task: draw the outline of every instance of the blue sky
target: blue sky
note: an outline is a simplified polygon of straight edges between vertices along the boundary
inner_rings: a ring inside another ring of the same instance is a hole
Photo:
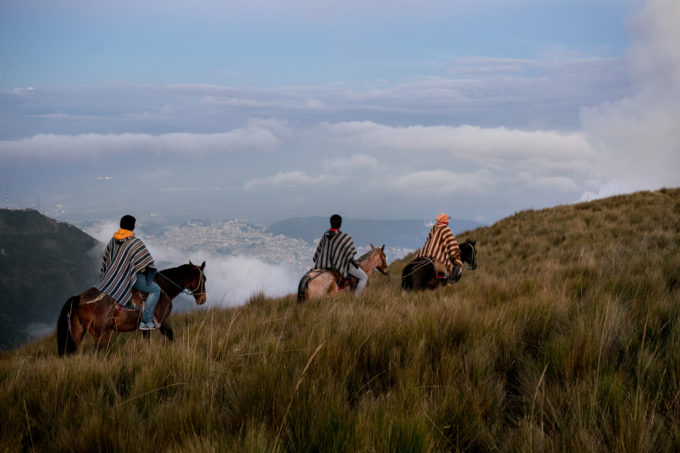
[[[493,58],[564,58],[568,56],[595,57],[620,57],[629,42],[623,26],[626,17],[639,7],[639,1],[514,1],[458,2],[454,1],[282,2],[260,1],[248,5],[231,2],[82,2],[78,1],[42,2],[30,1],[4,1],[0,37],[2,57],[6,64],[0,80],[4,89],[33,85],[49,86],[99,83],[109,81],[140,84],[196,83],[250,85],[303,85],[334,82],[369,83],[376,79],[399,80],[407,77],[446,73],[447,59],[454,56],[483,56]]]
[[[521,209],[538,208],[630,191],[680,185],[680,136],[675,125],[680,113],[680,51],[672,43],[680,42],[680,3],[674,0],[516,1],[371,0],[359,1],[139,2],[31,1],[0,2],[0,182],[7,187],[13,207],[39,204],[48,214],[66,219],[114,219],[125,213],[173,218],[247,218],[262,224],[292,216],[340,214],[356,218],[429,218],[444,210],[455,217],[491,222]]]

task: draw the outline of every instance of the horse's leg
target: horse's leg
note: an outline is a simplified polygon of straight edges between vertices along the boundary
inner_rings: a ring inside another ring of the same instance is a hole
[[[63,356],[64,355],[72,354],[77,348],[71,333],[71,323],[76,311],[80,300],[79,296],[74,296],[65,302],[65,303],[61,310],[57,323],[57,338],[58,354]]]
[[[174,333],[167,321],[167,319],[170,314],[172,310],[172,302],[166,293],[161,293],[160,297],[155,309],[155,322],[159,325],[159,329],[162,334],[170,341],[174,340]]]
[[[174,334],[173,330],[167,322],[166,320],[162,321],[160,327],[160,332],[166,336],[166,337],[169,341],[173,341],[174,339]]]
[[[71,328],[71,335],[74,345],[73,351],[75,351],[84,339],[86,333],[86,329],[83,323],[83,319],[81,315],[81,310],[82,309],[78,308],[73,311],[70,322]]]
[[[113,314],[113,326],[114,330],[121,332],[128,332],[136,330],[139,324],[141,312],[134,310],[116,310]]]
[[[97,303],[93,306],[91,319],[87,326],[88,330],[95,340],[96,345],[95,346],[97,351],[104,349],[108,346],[111,332],[115,327],[115,318],[116,312],[114,304],[101,304]]]
[[[301,303],[302,302],[309,298],[309,292],[308,287],[310,280],[309,274],[305,274],[301,279],[299,283],[298,288],[297,301]]]
[[[160,332],[166,336],[170,341],[174,340],[174,334],[172,329],[166,321],[172,309],[172,303],[170,298],[166,294],[162,292],[159,297],[157,304],[154,310],[154,321],[159,327]],[[151,331],[149,330],[143,330],[142,335],[146,340],[150,339]]]
[[[401,284],[401,288],[405,290],[409,290],[414,288],[413,277],[413,267],[410,263],[405,266],[402,272]]]
[[[99,331],[96,340],[96,350],[99,351],[104,350],[108,347],[111,333],[111,329],[105,328],[104,327],[103,331]]]

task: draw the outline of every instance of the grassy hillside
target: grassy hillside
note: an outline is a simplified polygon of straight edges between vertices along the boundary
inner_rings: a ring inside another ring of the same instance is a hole
[[[246,306],[230,310],[210,310],[173,317],[177,341],[168,345],[156,333],[148,343],[138,334],[116,335],[106,354],[94,354],[91,341],[74,358],[57,359],[54,337],[0,356],[0,450],[145,451],[390,451],[679,451],[680,437],[680,189],[641,193],[545,210],[520,212],[489,227],[457,236],[478,240],[478,270],[466,272],[458,285],[424,293],[402,294],[398,277],[406,261],[393,263],[388,278],[375,273],[366,292],[358,301],[346,296],[298,305],[293,295],[274,300],[255,295]]]

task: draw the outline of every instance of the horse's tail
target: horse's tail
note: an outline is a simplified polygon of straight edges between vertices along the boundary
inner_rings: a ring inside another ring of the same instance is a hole
[[[300,303],[305,301],[307,297],[307,291],[310,278],[309,274],[305,274],[301,279],[298,286],[298,290],[297,299]]]
[[[70,326],[71,317],[74,316],[74,310],[77,306],[79,301],[79,296],[74,296],[67,300],[61,310],[57,323],[57,334],[58,352],[60,356],[68,355],[76,351],[77,345],[72,336]]]

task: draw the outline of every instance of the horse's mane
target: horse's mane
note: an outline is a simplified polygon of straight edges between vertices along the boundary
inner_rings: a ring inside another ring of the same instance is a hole
[[[158,271],[162,276],[167,278],[169,281],[173,281],[183,277],[192,275],[191,270],[193,266],[185,263],[179,266],[173,267]]]
[[[170,275],[174,275],[183,271],[190,265],[187,264],[182,264],[182,265],[170,268],[169,268],[159,271],[163,274]]]
[[[358,263],[358,261],[362,261],[368,258],[371,254],[375,252],[375,250],[379,250],[377,248],[376,249],[372,249],[365,253],[356,260]]]

